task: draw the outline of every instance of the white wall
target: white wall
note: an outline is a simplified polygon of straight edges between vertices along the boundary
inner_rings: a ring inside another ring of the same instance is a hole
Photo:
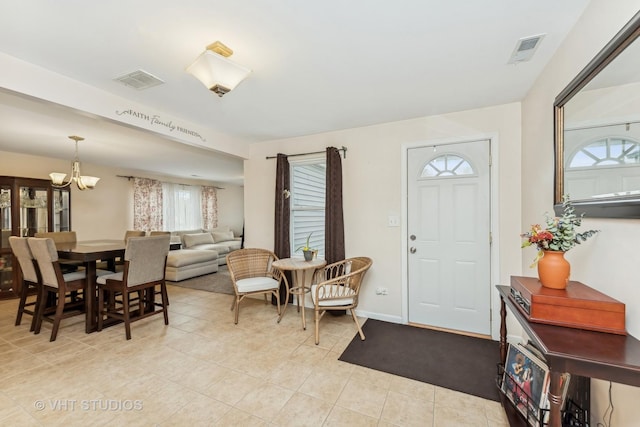
[[[219,185],[223,188],[217,190],[218,210],[218,226],[228,226],[234,231],[234,235],[238,236],[242,233],[244,218],[244,187],[224,183],[226,184]]]
[[[541,222],[545,211],[552,212],[553,192],[553,120],[552,107],[555,97],[640,8],[640,0],[621,0],[614,2],[602,0],[592,0],[585,12],[529,93],[522,105],[522,207],[523,223],[527,225]],[[640,239],[640,220],[611,220],[588,218],[583,223],[585,230],[593,228],[602,230],[596,237],[569,252],[566,257],[572,262],[572,279],[580,281],[626,303],[626,328],[633,336],[640,337],[640,289],[635,268],[640,260],[637,244]],[[640,417],[640,389],[614,383],[612,392],[615,409],[612,419],[612,426],[636,426]],[[608,382],[592,380],[592,425],[601,420],[608,403]],[[524,272],[532,257],[534,249],[523,251],[522,268]],[[516,251],[515,246],[504,249]]]
[[[249,159],[245,161],[245,190],[246,246],[273,248],[274,226],[275,159],[264,159],[278,153],[293,154],[314,151],[323,151],[327,146],[348,147],[347,158],[342,160],[346,256],[370,256],[373,260],[373,265],[367,276],[358,312],[370,317],[399,322],[402,317],[403,264],[401,227],[387,227],[388,215],[399,215],[403,212],[401,188],[403,178],[401,168],[402,145],[422,141],[428,146],[428,141],[456,138],[465,139],[494,134],[494,166],[499,167],[497,208],[498,228],[494,231],[495,245],[505,248],[519,246],[520,220],[520,104],[509,104],[476,110],[410,120],[252,145]],[[507,284],[511,274],[520,274],[520,251],[504,250],[496,262],[498,282]],[[389,294],[385,296],[374,295],[377,287],[389,288]]]
[[[225,190],[218,190],[219,225],[229,225],[234,229],[240,231],[242,227],[243,205],[243,189],[239,186],[203,182],[150,175],[144,175],[134,171],[110,168],[82,162],[81,173],[101,177],[94,190],[81,191],[75,186],[71,185],[71,212],[72,228],[77,232],[78,238],[84,240],[121,238],[126,230],[133,228],[133,195],[132,182],[116,175],[128,176],[132,175],[188,184],[203,184],[224,186]],[[70,173],[71,161],[0,151],[0,175],[44,179],[49,179],[48,174],[53,171]]]

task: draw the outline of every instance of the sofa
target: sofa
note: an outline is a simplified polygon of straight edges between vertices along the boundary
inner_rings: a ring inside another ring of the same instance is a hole
[[[183,249],[168,251],[165,273],[166,280],[175,282],[202,275],[213,273],[218,271],[218,253],[212,250],[208,251],[196,251]]]
[[[207,230],[203,229],[173,231],[171,243],[181,243],[181,250],[202,250],[217,251],[217,255],[218,265],[226,265],[226,255],[230,252],[241,248],[243,238],[234,236],[234,232],[227,227],[219,227],[219,228]]]

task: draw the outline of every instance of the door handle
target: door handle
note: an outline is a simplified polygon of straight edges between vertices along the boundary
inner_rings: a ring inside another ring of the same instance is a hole
[[[415,247],[411,247],[409,251],[410,251],[411,254],[417,253],[415,252],[417,251]]]

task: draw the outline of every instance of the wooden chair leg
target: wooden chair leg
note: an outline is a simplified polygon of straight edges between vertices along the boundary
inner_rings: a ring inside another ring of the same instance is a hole
[[[22,316],[23,314],[29,287],[27,283],[23,281],[21,288],[20,297],[17,315],[16,317],[15,326],[19,326],[21,322]]]
[[[66,297],[65,293],[63,289],[58,289],[58,300],[54,317],[53,322],[53,326],[51,335],[50,340],[51,342],[56,340],[57,334],[61,320],[63,315]]]
[[[160,286],[161,286],[161,294],[163,311],[164,317],[165,325],[169,325],[168,311],[168,307],[169,303],[166,285],[163,281]],[[152,290],[154,293],[155,296],[155,287]]]
[[[121,292],[122,297],[123,311],[123,323],[124,321],[126,339],[129,340],[131,339],[130,316],[130,311],[129,294],[126,289]]]
[[[108,292],[106,290],[102,288],[98,288],[98,299],[97,310],[98,314],[97,325],[97,331],[101,331],[103,329],[104,305],[104,296],[105,292]]]
[[[351,314],[356,325],[361,339],[363,342],[365,339],[365,337],[363,332],[358,321],[354,310],[352,309],[350,309]]]
[[[276,291],[271,293],[275,296],[277,304],[277,312],[280,317],[281,312],[280,301],[279,291],[277,289]],[[268,294],[265,294],[265,300],[267,295]]]
[[[35,331],[35,327],[37,322],[37,315],[40,307],[41,298],[40,300],[41,286],[39,283],[36,287],[36,300],[34,306],[31,324],[30,327],[30,331],[33,332]]]
[[[235,314],[234,323],[237,324],[238,324],[239,316],[239,301],[240,303],[239,297],[236,297],[235,306],[235,311],[234,316]]]
[[[315,344],[318,345],[319,343],[319,322],[320,318],[319,314],[319,310],[315,309],[314,311],[315,331]]]
[[[123,299],[123,313],[125,328],[126,335],[126,339],[129,340],[131,339],[130,316],[129,309],[129,293],[125,290],[124,289],[122,293]]]
[[[34,334],[39,334],[41,329],[42,321],[44,314],[44,309],[47,304],[48,294],[48,290],[42,285],[39,291],[37,299],[37,308],[36,321],[34,330]]]

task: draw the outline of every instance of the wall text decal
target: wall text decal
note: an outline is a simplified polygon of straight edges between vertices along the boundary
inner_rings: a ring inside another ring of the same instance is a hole
[[[175,131],[194,137],[199,138],[201,141],[206,142],[205,138],[197,132],[175,124],[172,120],[164,120],[158,114],[151,115],[131,109],[127,110],[115,111],[118,116],[130,116],[148,122],[153,126],[161,126],[167,129],[171,132]]]

